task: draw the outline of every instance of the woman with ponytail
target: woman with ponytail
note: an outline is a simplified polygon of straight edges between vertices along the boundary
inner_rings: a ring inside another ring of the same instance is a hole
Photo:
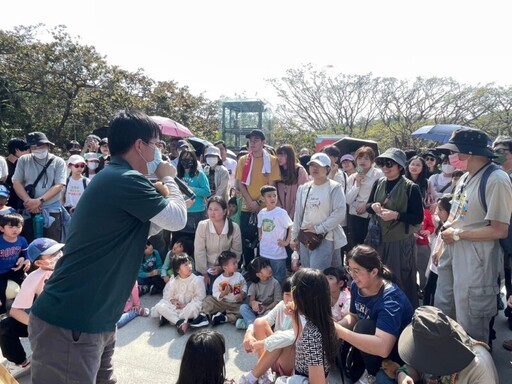
[[[365,368],[361,382],[375,382],[375,377],[381,366],[382,360],[388,358],[394,361],[401,361],[398,354],[397,347],[398,338],[403,329],[410,323],[414,312],[411,304],[404,293],[397,284],[397,280],[388,267],[383,264],[377,252],[371,247],[364,245],[358,245],[349,252],[347,270],[353,281],[351,287],[351,301],[350,312],[339,324],[335,324],[338,337],[351,345],[360,352]]]

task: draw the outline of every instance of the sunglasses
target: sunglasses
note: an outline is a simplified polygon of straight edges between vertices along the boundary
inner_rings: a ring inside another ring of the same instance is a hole
[[[74,164],[73,166],[76,168],[85,168],[85,164]]]
[[[391,168],[396,164],[397,164],[396,162],[390,159],[380,159],[376,161],[376,164],[377,166],[383,168],[381,167]]]
[[[425,160],[428,161],[434,161],[437,160],[433,157],[426,157]]]

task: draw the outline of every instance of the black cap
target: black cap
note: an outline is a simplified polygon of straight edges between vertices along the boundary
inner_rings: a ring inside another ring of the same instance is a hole
[[[47,139],[47,137],[44,133],[40,132],[32,132],[27,134],[26,139],[28,145],[31,146],[38,146],[46,144],[54,145],[54,143],[53,143]]]
[[[262,140],[266,140],[265,135],[262,130],[255,129],[250,132],[250,133],[246,135],[246,138],[249,138],[253,136],[259,137]]]

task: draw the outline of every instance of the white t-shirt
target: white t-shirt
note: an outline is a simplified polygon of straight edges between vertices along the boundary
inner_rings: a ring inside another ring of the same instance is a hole
[[[219,300],[224,301],[230,303],[236,303],[236,298],[234,297],[242,292],[247,293],[247,284],[244,278],[241,273],[235,272],[232,276],[228,277],[224,276],[224,274],[219,275],[215,280],[213,284],[212,291],[212,296]],[[219,288],[225,284],[229,284],[231,287],[231,292],[225,296],[221,300],[220,298],[221,288]]]
[[[0,156],[0,178],[3,178],[8,176],[8,168],[7,163],[4,157]]]
[[[229,183],[232,187],[236,187],[235,186],[236,179],[235,176],[237,165],[237,161],[233,159],[229,158],[225,158],[227,159],[223,162],[223,164],[227,169],[229,173]]]
[[[45,284],[52,274],[54,270],[49,270],[37,269],[29,274],[25,279],[22,284],[20,289],[12,305],[13,308],[20,309],[30,309],[32,306],[34,301],[34,297],[39,295],[43,290]]]
[[[85,179],[86,186],[90,180],[84,177],[78,180],[76,180],[71,177],[68,182],[65,193],[65,200],[64,207],[70,207],[75,208],[83,193],[85,189],[84,187],[84,183],[83,179]]]
[[[286,259],[287,257],[286,248],[278,245],[278,240],[285,240],[287,235],[287,230],[293,223],[288,214],[283,208],[277,207],[269,211],[265,208],[258,213],[258,228],[261,228],[262,236],[260,242],[260,255],[266,258],[275,260]]]

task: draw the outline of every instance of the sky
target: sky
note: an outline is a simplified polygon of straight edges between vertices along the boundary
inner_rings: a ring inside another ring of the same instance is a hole
[[[264,99],[274,105],[280,101],[267,79],[285,77],[287,69],[299,69],[310,62],[316,70],[327,69],[333,73],[360,75],[371,73],[375,76],[389,76],[407,80],[417,77],[451,77],[462,83],[476,85],[494,82],[500,85],[512,85],[510,41],[510,2],[491,0],[486,1],[432,0],[427,2],[396,0],[338,1],[266,0],[252,1],[236,0],[123,1],[101,0],[24,0],[20,1],[3,1],[0,7],[0,29],[9,30],[15,26],[43,23],[47,26],[66,25],[71,36],[80,36],[82,44],[93,45],[109,64],[133,71],[143,68],[147,75],[156,80],[174,80],[181,86],[187,86],[194,95],[202,94],[211,100],[241,96]]]

